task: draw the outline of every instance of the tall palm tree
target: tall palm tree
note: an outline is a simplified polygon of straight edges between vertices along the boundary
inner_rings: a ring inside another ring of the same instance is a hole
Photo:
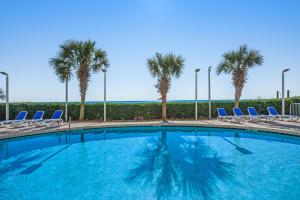
[[[95,45],[95,41],[87,40],[89,41],[78,41],[70,40],[59,46],[59,50],[57,56],[50,59],[50,64],[54,69],[55,73],[58,75],[59,79],[63,82],[72,78],[72,71],[74,70],[76,74],[79,81],[79,86],[81,99],[80,104],[80,113],[79,120],[83,120],[84,118],[85,99],[91,74],[99,71],[109,66],[106,52],[100,49],[97,49]]]
[[[218,75],[222,73],[228,74],[232,74],[232,77],[233,85],[235,88],[235,107],[239,107],[240,100],[242,93],[242,91],[246,82],[247,78],[248,70],[252,68],[256,65],[262,65],[263,61],[263,57],[258,50],[252,49],[248,49],[247,45],[245,44],[240,46],[238,50],[226,52],[223,56],[223,60],[221,62],[218,66],[216,71]]]
[[[177,56],[171,53],[163,56],[159,53],[156,53],[154,57],[147,60],[147,65],[149,70],[151,74],[154,78],[157,78],[157,83],[155,87],[157,88],[159,93],[160,93],[162,102],[162,120],[166,122],[167,116],[167,107],[166,103],[167,99],[167,94],[170,88],[171,84],[172,78],[179,78],[182,72],[184,65],[184,58],[181,56]]]
[[[4,100],[5,99],[5,95],[2,89],[0,87],[0,100]]]

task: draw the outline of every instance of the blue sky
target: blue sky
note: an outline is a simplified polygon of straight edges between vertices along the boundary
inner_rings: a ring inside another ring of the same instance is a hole
[[[211,65],[214,69],[221,60],[221,55],[226,51],[235,49],[241,44],[247,43],[249,47],[260,50],[264,57],[264,64],[250,71],[247,84],[244,89],[242,98],[267,98],[275,96],[276,90],[280,90],[281,84],[281,70],[286,67],[292,68],[287,75],[287,88],[291,90],[292,95],[300,95],[299,79],[300,69],[300,1],[243,0],[238,1],[162,0],[130,0],[90,1],[60,0],[28,1],[2,0],[0,6],[0,69],[9,73],[11,78],[11,101],[64,101],[64,84],[60,83],[49,65],[49,58],[55,56],[58,49],[58,45],[69,39],[83,40],[92,39],[96,41],[98,47],[107,51],[110,62],[110,67],[107,76],[108,100],[157,100],[159,96],[154,87],[156,82],[150,75],[146,66],[146,59],[153,56],[155,52],[167,53],[171,52],[182,55],[186,59],[184,72],[178,80],[174,80],[168,96],[169,100],[194,98],[194,69],[199,66],[201,70],[199,76],[199,99],[207,99],[207,67]],[[231,83],[231,76],[227,75],[217,76],[214,70],[212,74],[212,99],[233,99],[234,89]],[[99,73],[92,76],[87,95],[87,101],[103,100],[103,74]],[[70,83],[70,100],[79,101],[78,81],[74,78]],[[5,79],[1,75],[0,82],[0,88],[5,88]]]

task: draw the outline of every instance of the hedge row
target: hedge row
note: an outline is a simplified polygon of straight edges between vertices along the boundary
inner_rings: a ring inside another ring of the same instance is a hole
[[[107,120],[142,120],[161,119],[161,104],[157,103],[129,104],[120,103],[109,103],[107,106]],[[31,118],[37,110],[45,110],[45,118],[50,118],[54,110],[59,109],[64,110],[64,103],[12,103],[10,106],[10,118],[14,118],[18,112],[24,110],[28,111],[28,118]],[[195,104],[193,103],[172,103],[167,104],[167,113],[169,119],[193,119],[195,111],[194,112]],[[247,113],[246,109],[251,106],[255,107],[260,114],[267,114],[267,106],[275,106],[279,112],[281,108],[281,101],[277,99],[272,99],[268,100],[242,100],[240,106],[244,113]],[[87,104],[85,108],[85,120],[103,120],[103,103],[97,103],[95,104]],[[212,104],[212,116],[217,117],[216,108],[219,107],[224,107],[228,112],[228,114],[232,114],[233,102],[224,102],[214,101]],[[78,103],[71,103],[68,108],[69,114],[72,118],[72,120],[78,120],[80,107]],[[208,114],[208,103],[198,103],[198,112],[200,118],[207,118]],[[300,97],[295,97],[286,100],[286,111],[289,112],[289,105],[292,103],[300,103]],[[0,120],[5,120],[5,103],[0,103]]]

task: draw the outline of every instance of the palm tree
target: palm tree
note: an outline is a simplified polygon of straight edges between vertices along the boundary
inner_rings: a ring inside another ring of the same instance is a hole
[[[59,46],[59,50],[57,56],[50,59],[50,64],[54,69],[59,78],[62,82],[70,80],[72,77],[72,72],[74,69],[79,81],[80,94],[81,98],[80,105],[80,113],[79,120],[83,120],[84,118],[85,99],[91,74],[99,71],[109,66],[106,52],[102,50],[95,47],[95,41],[87,40],[89,41],[78,41],[70,40]]]
[[[242,93],[242,91],[247,79],[248,70],[252,68],[256,65],[262,65],[263,61],[263,57],[258,50],[252,49],[248,49],[247,45],[245,44],[241,45],[237,51],[231,51],[227,52],[223,55],[223,59],[219,65],[218,66],[216,71],[218,75],[222,73],[222,72],[226,74],[232,74],[232,77],[233,85],[235,88],[235,107],[239,107],[240,100]]]
[[[4,100],[5,99],[5,95],[2,89],[0,87],[0,100]]]
[[[167,108],[166,104],[167,98],[167,94],[170,88],[171,84],[172,78],[179,78],[182,72],[184,65],[184,60],[182,56],[177,56],[171,53],[163,56],[159,53],[156,53],[154,57],[147,60],[147,65],[149,70],[151,74],[154,78],[157,78],[157,83],[155,87],[157,88],[159,93],[160,93],[162,102],[162,120],[166,122],[167,116]]]

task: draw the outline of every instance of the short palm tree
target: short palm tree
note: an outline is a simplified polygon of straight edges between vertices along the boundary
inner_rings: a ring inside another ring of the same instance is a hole
[[[216,71],[218,75],[222,73],[228,74],[232,74],[232,77],[233,85],[235,88],[235,107],[239,107],[240,100],[242,93],[242,91],[246,82],[247,78],[248,70],[252,68],[256,65],[262,65],[263,61],[263,57],[258,50],[252,49],[248,49],[247,45],[243,44],[245,45],[241,45],[237,51],[231,51],[227,52],[223,55],[223,59],[219,65],[218,66]]]
[[[91,74],[99,71],[109,66],[107,56],[105,51],[96,48],[95,42],[90,40],[86,41],[78,41],[70,40],[59,46],[59,50],[56,57],[50,59],[50,65],[53,66],[55,72],[58,76],[61,81],[71,80],[72,74],[73,69],[76,74],[79,81],[79,86],[81,99],[80,104],[80,113],[79,120],[83,120],[84,118],[85,99]]]
[[[154,78],[157,78],[157,82],[156,87],[161,96],[162,104],[162,120],[166,122],[167,116],[167,94],[170,88],[171,84],[172,78],[179,78],[182,72],[184,65],[184,60],[182,56],[177,56],[171,53],[163,56],[159,53],[156,53],[154,57],[147,60],[147,65],[149,70],[151,74]]]
[[[0,87],[0,100],[4,100],[5,98],[5,96],[3,91]]]

